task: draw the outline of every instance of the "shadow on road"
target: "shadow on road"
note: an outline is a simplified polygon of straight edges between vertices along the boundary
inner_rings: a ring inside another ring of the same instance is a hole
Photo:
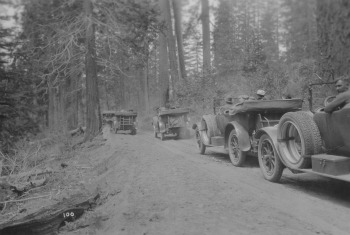
[[[333,201],[349,208],[350,208],[350,183],[348,182],[333,179],[315,175],[305,173],[297,174],[293,175],[292,173],[288,172],[290,174],[284,174],[282,178],[280,183],[287,187],[309,194],[316,197],[324,199]]]

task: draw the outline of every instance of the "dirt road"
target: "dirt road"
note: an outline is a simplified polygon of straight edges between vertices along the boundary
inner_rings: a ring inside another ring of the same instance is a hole
[[[108,215],[109,219],[97,227],[96,234],[128,234],[132,235],[143,234],[259,234],[350,234],[350,184],[305,174],[294,175],[286,169],[280,183],[271,183],[263,179],[258,164],[257,159],[251,158],[243,168],[233,167],[223,149],[208,149],[206,155],[199,155],[193,139],[187,140],[176,140],[168,139],[164,141],[154,138],[153,133],[145,131],[140,131],[134,136],[121,134],[107,134],[107,143],[105,148],[113,154],[100,165],[100,174],[97,179],[100,188],[109,189],[110,193],[107,202],[97,209]],[[73,234],[79,234],[78,230]]]

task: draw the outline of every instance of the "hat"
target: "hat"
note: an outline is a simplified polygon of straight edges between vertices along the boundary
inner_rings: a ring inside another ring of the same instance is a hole
[[[263,96],[267,93],[263,90],[259,89],[260,90],[257,90],[256,94],[259,95]]]

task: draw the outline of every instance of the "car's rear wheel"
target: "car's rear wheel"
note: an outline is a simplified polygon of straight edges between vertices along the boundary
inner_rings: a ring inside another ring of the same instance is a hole
[[[310,168],[311,165],[310,156],[314,154],[320,153],[322,148],[322,142],[320,134],[317,126],[313,119],[310,115],[305,112],[291,112],[283,115],[279,122],[278,131],[278,137],[280,142],[278,146],[279,152],[285,163],[288,167],[297,169]]]
[[[245,161],[246,157],[246,152],[243,152],[240,148],[238,141],[238,137],[236,132],[237,131],[233,129],[230,133],[228,140],[228,144],[229,154],[230,159],[233,165],[238,167],[242,166]]]
[[[278,155],[271,138],[266,134],[264,134],[260,137],[258,147],[258,157],[259,165],[265,179],[272,182],[278,182],[280,179],[282,175],[284,167]]]

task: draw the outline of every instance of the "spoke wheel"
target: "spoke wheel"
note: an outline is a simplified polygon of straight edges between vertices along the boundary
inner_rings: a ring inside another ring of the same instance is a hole
[[[236,131],[234,130],[232,130],[229,136],[228,142],[229,154],[230,159],[233,165],[238,167],[242,166],[245,160],[246,156],[246,152],[241,151],[238,141],[238,137]]]
[[[259,165],[262,172],[264,176],[264,178],[272,182],[278,182],[280,179],[284,168],[282,163],[278,155],[273,143],[271,139],[267,134],[263,134],[260,139],[259,141],[258,150],[258,155]]]

